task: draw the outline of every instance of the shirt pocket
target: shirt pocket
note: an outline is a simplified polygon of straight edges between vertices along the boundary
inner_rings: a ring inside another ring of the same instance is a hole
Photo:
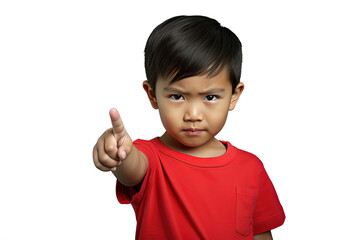
[[[238,187],[236,190],[236,218],[235,229],[237,233],[245,237],[249,235],[249,234],[253,232],[253,214],[255,206],[256,198],[256,196],[253,196],[245,194],[239,191]]]

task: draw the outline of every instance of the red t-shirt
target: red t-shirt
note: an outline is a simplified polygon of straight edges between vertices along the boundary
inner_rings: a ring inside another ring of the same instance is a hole
[[[138,187],[126,187],[117,181],[116,192],[119,202],[124,204],[131,203],[135,211],[137,222],[136,239],[155,239],[159,240],[182,239],[253,239],[253,235],[268,231],[282,225],[285,219],[285,215],[274,188],[260,160],[253,154],[236,148],[228,142],[222,142],[227,148],[226,153],[218,157],[208,158],[200,158],[180,153],[165,146],[157,137],[149,141],[137,140],[133,144],[148,157],[149,165],[146,175]]]

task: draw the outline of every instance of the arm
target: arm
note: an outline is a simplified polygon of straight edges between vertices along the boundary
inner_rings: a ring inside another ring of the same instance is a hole
[[[267,231],[269,232],[265,232],[260,234],[254,235],[254,240],[273,240],[271,233],[271,231]]]
[[[109,171],[111,170],[118,180],[124,185],[131,186],[138,184],[145,175],[148,167],[148,160],[146,156],[134,146],[130,137],[126,131],[120,116],[116,109],[112,109],[110,112],[110,116],[113,128],[107,130],[98,140],[93,149],[93,158],[95,166],[102,171]]]

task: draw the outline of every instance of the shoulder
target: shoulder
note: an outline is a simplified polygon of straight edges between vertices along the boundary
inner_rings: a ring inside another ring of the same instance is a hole
[[[154,139],[148,140],[140,139],[136,139],[138,140],[133,141],[134,146],[139,150],[144,153],[147,157],[148,158],[152,158],[156,156],[157,154],[157,148],[154,143]]]
[[[230,144],[230,142],[224,142],[227,143],[228,147],[234,154],[234,160],[236,161],[243,166],[247,166],[249,168],[255,169],[258,171],[262,171],[264,168],[262,161],[253,153],[238,148]]]
[[[147,145],[151,144],[151,140],[137,139],[134,141],[133,140],[133,144],[138,145]]]
[[[154,139],[149,140],[139,139],[135,139],[137,140],[133,141],[133,144],[137,146],[142,146],[155,147],[153,143],[153,141]]]

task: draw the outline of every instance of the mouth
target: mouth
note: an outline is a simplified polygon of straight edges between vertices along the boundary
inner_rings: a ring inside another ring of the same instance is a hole
[[[188,135],[195,136],[199,135],[206,130],[194,128],[190,128],[188,129],[184,129],[183,132]]]

